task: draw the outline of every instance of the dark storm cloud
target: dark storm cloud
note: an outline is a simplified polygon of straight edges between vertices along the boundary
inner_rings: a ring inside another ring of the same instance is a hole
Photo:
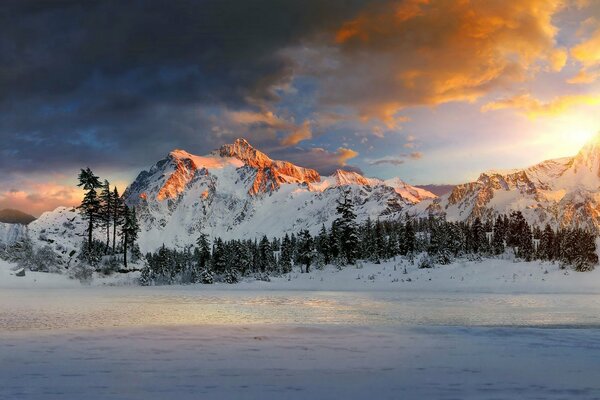
[[[220,109],[262,109],[277,100],[276,87],[287,84],[293,75],[294,64],[280,51],[325,31],[331,31],[357,12],[364,2],[337,0],[320,1],[232,0],[200,1],[3,1],[0,15],[0,172],[44,170],[78,166],[82,163],[115,166],[135,165],[149,162],[172,147],[189,147],[196,151],[207,150],[222,142],[214,127]],[[233,131],[224,136],[240,136]]]

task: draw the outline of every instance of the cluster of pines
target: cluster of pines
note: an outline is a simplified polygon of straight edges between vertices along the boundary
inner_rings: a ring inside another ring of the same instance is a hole
[[[294,266],[304,273],[331,263],[341,267],[363,260],[376,263],[403,255],[414,262],[416,255],[422,255],[418,266],[425,268],[447,264],[460,257],[495,257],[509,252],[526,261],[537,259],[559,262],[563,265],[573,265],[577,271],[590,271],[598,261],[595,244],[596,235],[586,230],[576,228],[553,231],[549,225],[542,231],[537,227],[532,229],[520,212],[514,212],[509,216],[503,215],[483,224],[479,218],[470,223],[460,222],[449,222],[442,218],[411,219],[407,216],[394,221],[367,220],[360,224],[356,222],[356,216],[349,192],[337,204],[338,217],[329,228],[322,226],[318,234],[313,236],[306,230],[279,238],[268,239],[265,235],[259,240],[235,240],[225,241],[217,237],[211,242],[206,234],[200,234],[196,245],[182,250],[170,249],[164,246],[157,251],[146,255],[147,265],[142,269],[141,283],[145,285],[187,283],[212,283],[216,281],[235,283],[243,276],[252,276],[258,279],[268,280],[270,276],[279,276],[291,273]]]
[[[106,180],[102,181],[89,169],[82,169],[78,177],[79,182],[78,186],[82,187],[85,192],[82,202],[78,208],[88,224],[87,231],[87,239],[84,243],[80,257],[91,264],[97,264],[103,255],[114,255],[118,253],[123,255],[122,259],[124,267],[127,268],[127,254],[139,252],[136,243],[139,230],[135,209],[127,207],[115,186],[111,191],[110,183]],[[95,229],[100,230],[105,237],[105,241],[94,239],[99,236],[94,234]]]
[[[467,255],[474,255],[478,257],[491,257],[503,255],[509,250],[516,256],[525,261],[540,260],[558,262],[564,267],[568,265],[572,266],[578,271],[591,271],[598,262],[598,257],[596,251],[596,233],[587,229],[577,228],[565,228],[554,231],[548,223],[543,230],[529,225],[520,211],[515,211],[508,215],[499,215],[494,221],[490,220],[483,224],[479,217],[469,224],[462,222],[449,222],[442,219],[431,218],[418,221],[415,229],[426,241],[422,250],[426,251],[436,264],[448,264],[455,258]]]

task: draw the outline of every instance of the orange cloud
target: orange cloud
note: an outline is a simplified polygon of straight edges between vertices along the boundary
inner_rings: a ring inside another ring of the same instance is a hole
[[[32,184],[24,184],[22,188],[8,190],[0,193],[0,208],[13,208],[38,216],[45,211],[52,210],[59,206],[75,206],[80,203],[84,192],[79,188],[65,185],[49,183],[34,183]]]
[[[356,107],[363,118],[378,118],[387,121],[405,107],[419,105],[436,105],[453,101],[474,101],[496,89],[505,89],[516,83],[532,79],[541,68],[553,71],[561,71],[567,60],[567,51],[555,44],[556,29],[551,18],[563,7],[564,0],[525,0],[510,2],[503,0],[473,0],[451,1],[408,0],[404,1],[389,1],[380,6],[374,6],[342,25],[334,34],[334,41],[339,50],[332,56],[336,62],[328,64],[329,69],[321,72],[325,78],[324,101],[334,104],[343,104]]]
[[[600,78],[600,25],[591,35],[588,39],[580,43],[571,49],[571,56],[580,63],[582,67],[578,74],[569,80],[570,83],[591,83]]]
[[[351,149],[342,147],[339,147],[336,152],[335,155],[339,165],[344,166],[347,164],[347,161],[358,156],[360,154],[359,153]]]
[[[312,133],[310,121],[305,121],[301,124],[297,124],[292,120],[287,120],[278,116],[270,111],[262,111],[258,112],[248,111],[229,111],[224,114],[227,119],[235,124],[250,126],[263,126],[266,130],[277,131],[287,133],[285,137],[279,143],[284,146],[293,146],[304,140],[312,138]]]
[[[295,130],[287,136],[283,138],[280,142],[281,145],[286,146],[293,146],[305,140],[312,138],[312,133],[310,123],[309,121],[306,121],[302,124]]]
[[[600,96],[588,95],[568,95],[557,97],[547,102],[543,102],[528,94],[523,94],[488,103],[481,108],[483,112],[506,109],[515,109],[519,110],[531,118],[535,118],[541,116],[551,116],[560,114],[571,108],[581,105],[600,105]]]

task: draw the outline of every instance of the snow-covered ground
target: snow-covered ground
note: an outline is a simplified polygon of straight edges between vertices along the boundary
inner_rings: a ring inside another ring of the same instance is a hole
[[[304,274],[297,271],[282,277],[273,277],[270,282],[266,282],[247,279],[236,285],[221,284],[209,285],[197,285],[197,290],[246,290],[250,289],[265,290],[293,290],[346,291],[350,290],[369,291],[373,290],[412,291],[484,292],[499,293],[591,293],[600,294],[600,267],[591,272],[579,273],[569,269],[561,269],[558,264],[543,262],[533,262],[529,263],[498,259],[485,259],[481,261],[458,261],[452,264],[429,269],[418,269],[417,264],[399,258],[395,261],[390,261],[379,264],[367,263],[359,263],[355,266],[348,266],[340,270],[333,266],[328,266],[320,270],[313,267],[310,274]],[[0,260],[0,288],[25,287],[77,287],[81,284],[63,275],[30,272],[24,277],[17,277],[11,270],[14,266]],[[105,277],[95,276],[91,286],[121,286],[136,285],[138,274],[132,273]]]
[[[263,282],[246,282],[236,285],[214,285],[149,287],[127,286],[135,276],[95,280],[92,286],[83,286],[65,276],[27,272],[26,277],[15,277],[6,263],[0,264],[0,400],[9,399],[259,399],[589,399],[600,398],[598,363],[600,356],[600,296],[599,273],[566,273],[554,265],[517,263],[495,260],[422,270],[392,262],[338,271],[334,268]]]

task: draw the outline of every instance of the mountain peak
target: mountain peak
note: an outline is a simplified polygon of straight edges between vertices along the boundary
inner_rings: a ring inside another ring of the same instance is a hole
[[[169,154],[172,158],[179,159],[188,159],[193,157],[194,156],[190,153],[184,150],[180,149],[173,149]]]
[[[344,169],[337,169],[333,175],[335,178],[338,185],[349,185],[353,184],[364,185],[370,185],[373,183],[369,179],[356,172],[343,170]]]
[[[283,183],[301,183],[308,184],[320,181],[320,176],[317,171],[307,168],[299,167],[286,161],[281,161],[273,160],[265,154],[251,146],[248,141],[242,138],[238,138],[231,144],[223,145],[219,150],[220,157],[231,157],[239,159],[245,164],[257,170],[257,174],[253,183],[249,191],[251,195],[272,191],[276,189]]]
[[[244,138],[238,138],[231,144],[222,145],[219,151],[219,155],[223,157],[232,157],[237,158],[250,166],[256,168],[267,168],[272,164],[272,160],[265,154],[256,149]]]

